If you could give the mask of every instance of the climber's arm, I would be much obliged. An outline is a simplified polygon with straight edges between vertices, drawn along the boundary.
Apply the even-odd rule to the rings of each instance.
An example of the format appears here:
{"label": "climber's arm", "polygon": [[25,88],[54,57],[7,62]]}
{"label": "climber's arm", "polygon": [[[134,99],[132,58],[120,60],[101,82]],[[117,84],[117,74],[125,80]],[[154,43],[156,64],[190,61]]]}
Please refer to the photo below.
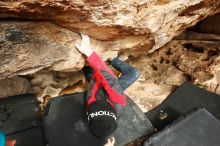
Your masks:
{"label": "climber's arm", "polygon": [[[90,38],[86,35],[80,35],[82,36],[82,40],[81,45],[76,44],[77,49],[83,54],[87,56],[87,61],[90,65],[95,71],[100,71],[100,69],[106,70],[109,73],[113,76],[115,76],[111,70],[105,63],[90,47]],[[121,86],[124,91],[127,88],[136,81],[140,74],[139,70],[116,58],[112,60],[112,66],[122,73],[122,76],[118,79]]]}
{"label": "climber's arm", "polygon": [[112,75],[113,76],[115,76],[111,69],[107,66],[103,60],[98,56],[96,52],[93,52],[87,59],[87,61],[91,66],[94,70],[98,70],[98,72],[101,68],[102,69],[106,71]]}
{"label": "climber's arm", "polygon": [[82,39],[81,44],[82,45],[76,44],[75,45],[76,47],[79,51],[80,52],[86,56],[89,57],[93,52],[91,48],[90,47],[90,38],[86,35],[81,34]]}
{"label": "climber's arm", "polygon": [[106,71],[112,75],[114,76],[113,72],[111,70],[105,63],[97,54],[96,52],[92,51],[92,49],[90,47],[90,38],[86,35],[81,35],[82,37],[81,45],[75,44],[78,50],[83,54],[87,56],[87,61],[90,65],[95,71],[100,71],[100,69],[102,69]]}

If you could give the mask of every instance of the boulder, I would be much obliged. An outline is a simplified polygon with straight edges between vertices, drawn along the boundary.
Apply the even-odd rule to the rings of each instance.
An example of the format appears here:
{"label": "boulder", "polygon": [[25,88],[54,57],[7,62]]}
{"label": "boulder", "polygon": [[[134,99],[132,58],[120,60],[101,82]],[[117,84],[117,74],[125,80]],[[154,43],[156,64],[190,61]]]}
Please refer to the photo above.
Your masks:
{"label": "boulder", "polygon": [[[183,40],[173,40],[161,48],[150,54],[146,55],[142,55],[137,58],[129,58],[128,60],[129,64],[135,66],[141,70],[141,78],[132,85],[125,92],[130,97],[140,106],[142,110],[146,112],[152,109],[160,104],[171,93],[179,86],[185,81],[189,81],[196,85],[215,93],[220,94],[220,59],[219,54],[220,46],[216,47],[215,45],[218,41],[209,42],[204,40],[200,41],[190,40],[191,38],[187,41],[186,38]],[[202,44],[205,42],[207,44]]]}
{"label": "boulder", "polygon": [[59,27],[53,24],[45,22],[24,22],[6,21],[8,22],[1,21],[0,24],[0,79],[5,79],[3,78],[19,75],[24,75],[34,73],[38,71],[46,68],[50,68],[57,71],[64,70],[62,71],[69,70],[73,71],[81,69],[84,64],[81,54],[75,49],[74,42],[81,37],[78,35],[64,28]]}
{"label": "boulder", "polygon": [[[69,30],[48,22],[42,21],[1,21],[0,24],[0,79],[13,76],[31,74],[44,69],[45,70],[56,71],[71,72],[80,70],[84,65],[85,62],[82,56],[75,47],[75,43],[80,43],[80,36],[76,33]],[[117,57],[119,51],[122,51],[127,49],[131,49],[130,52],[125,51],[125,54],[137,55],[143,53],[147,49],[140,49],[145,45],[141,45],[147,42],[150,43],[145,36],[129,36],[119,41],[107,41],[105,42],[91,39],[91,47],[101,56],[103,60],[111,59]],[[136,52],[131,50],[137,50],[139,49],[141,51]]]}
{"label": "boulder", "polygon": [[23,94],[29,93],[28,92],[30,85],[29,81],[27,79],[20,77],[14,77],[9,79],[0,80],[0,99],[3,98],[10,96],[18,95]]}
{"label": "boulder", "polygon": [[143,35],[149,39],[154,45],[149,45],[147,50],[154,51],[165,44],[188,27],[193,25],[200,20],[208,16],[219,12],[220,2],[219,0],[149,0],[96,0],[55,0],[45,1],[33,0],[29,1],[25,0],[0,1],[0,18],[25,18],[35,20],[48,20],[78,33],[85,33],[97,40],[103,40],[107,41],[114,40],[119,40],[128,36],[141,36]]}
{"label": "boulder", "polygon": [[[208,16],[216,14],[220,12],[220,0],[125,0],[52,0],[48,1],[28,0],[5,0],[0,2],[0,79],[11,78],[15,81],[14,76],[27,75],[32,85],[28,91],[37,94],[39,100],[43,103],[52,97],[85,90],[86,86],[84,82],[84,78],[80,72],[85,63],[83,56],[79,53],[75,47],[74,43],[80,43],[80,33],[87,34],[91,37],[91,48],[99,54],[104,61],[120,56],[120,58],[137,67],[141,70],[141,78],[133,85],[125,92],[145,111],[150,110],[162,102],[166,97],[171,92],[185,80],[189,80],[212,91],[220,94],[219,77],[219,46],[219,33],[215,33],[218,27],[219,21],[216,21],[219,15],[215,15],[214,19],[208,20],[200,24],[197,32],[186,32],[181,35],[171,42],[171,39],[180,34],[187,28],[192,26]],[[210,27],[210,22],[216,22],[215,30]],[[203,33],[214,33],[208,35],[198,34]],[[16,92],[19,94],[25,92]]]}

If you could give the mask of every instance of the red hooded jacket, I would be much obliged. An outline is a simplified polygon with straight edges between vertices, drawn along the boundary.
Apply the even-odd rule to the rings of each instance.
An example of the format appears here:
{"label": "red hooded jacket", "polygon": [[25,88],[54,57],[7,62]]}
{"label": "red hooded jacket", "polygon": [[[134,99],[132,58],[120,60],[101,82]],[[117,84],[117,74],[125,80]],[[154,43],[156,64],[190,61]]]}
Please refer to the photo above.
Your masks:
{"label": "red hooded jacket", "polygon": [[94,74],[90,82],[89,88],[87,94],[87,106],[88,106],[95,101],[99,90],[103,90],[104,89],[107,93],[109,98],[105,99],[111,103],[119,104],[125,106],[126,104],[126,99],[122,89],[118,81],[118,79],[111,70],[99,56],[94,52],[87,58],[87,61],[93,69],[94,70]]}

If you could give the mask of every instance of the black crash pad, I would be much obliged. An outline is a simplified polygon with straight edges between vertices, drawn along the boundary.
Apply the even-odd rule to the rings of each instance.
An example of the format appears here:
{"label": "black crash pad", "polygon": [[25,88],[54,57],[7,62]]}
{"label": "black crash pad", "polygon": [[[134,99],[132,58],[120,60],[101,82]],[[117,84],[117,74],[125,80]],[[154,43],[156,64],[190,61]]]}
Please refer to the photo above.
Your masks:
{"label": "black crash pad", "polygon": [[188,114],[183,118],[181,118],[174,122],[163,130],[157,133],[151,137],[145,142],[144,146],[219,146],[220,142],[220,137],[219,139],[220,131],[220,122],[210,113],[207,110],[203,109],[199,109],[195,111],[192,111],[194,112]]}
{"label": "black crash pad", "polygon": [[160,129],[164,127],[168,124],[175,120],[182,115],[184,115],[188,112],[194,109],[199,108],[204,108],[208,110],[211,113],[218,119],[220,120],[220,96],[214,93],[212,93],[208,91],[193,85],[189,82],[185,82],[172,93],[168,96],[166,100],[165,100],[158,106],[154,109],[146,113],[147,116],[155,127],[155,128]]}
{"label": "black crash pad", "polygon": [[40,121],[41,122],[39,114],[39,108],[37,104],[36,99],[33,94],[24,94],[26,95],[22,95],[5,98],[4,99],[0,99],[0,128],[4,131],[6,135],[8,135],[22,131],[41,125]]}
{"label": "black crash pad", "polygon": [[16,141],[16,146],[42,146],[42,134],[41,121],[39,113],[39,108],[37,104],[36,99],[33,94],[24,94],[26,95],[22,95],[4,98],[5,99],[0,99],[0,129],[6,134],[7,138],[15,139],[17,142]]}
{"label": "black crash pad", "polygon": [[36,126],[38,127],[32,127],[34,128],[27,129],[23,131],[9,135],[6,137],[9,139],[15,139],[16,141],[16,145],[14,146],[43,146],[42,131],[42,130],[41,126]]}
{"label": "black crash pad", "polygon": [[[61,97],[57,97],[50,100],[43,119],[43,126],[44,132],[46,139],[49,143],[49,146],[59,146],[63,145],[68,146],[102,146],[106,140],[102,139],[98,139],[92,136],[88,128],[87,118],[86,117],[84,99],[85,93],[80,93],[78,94],[68,95]],[[116,146],[121,146],[134,140],[142,136],[153,132],[154,129],[149,121],[144,114],[130,98],[127,98],[127,105],[124,113],[120,118],[118,128],[114,134],[116,141]]]}

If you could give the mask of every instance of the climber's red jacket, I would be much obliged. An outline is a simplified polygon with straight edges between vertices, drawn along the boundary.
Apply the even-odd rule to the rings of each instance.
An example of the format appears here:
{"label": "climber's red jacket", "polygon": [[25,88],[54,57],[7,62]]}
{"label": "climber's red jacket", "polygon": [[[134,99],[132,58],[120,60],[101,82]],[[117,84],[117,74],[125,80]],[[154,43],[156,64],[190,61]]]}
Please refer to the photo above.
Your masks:
{"label": "climber's red jacket", "polygon": [[105,97],[107,101],[111,104],[113,103],[116,104],[125,105],[126,103],[126,99],[122,89],[118,81],[118,79],[111,70],[99,56],[94,52],[87,58],[87,61],[93,69],[94,71],[94,73],[89,85],[89,88],[87,94],[87,106],[88,106],[99,98],[100,98],[100,94],[102,93],[102,90],[106,90],[104,92],[109,96]]}

